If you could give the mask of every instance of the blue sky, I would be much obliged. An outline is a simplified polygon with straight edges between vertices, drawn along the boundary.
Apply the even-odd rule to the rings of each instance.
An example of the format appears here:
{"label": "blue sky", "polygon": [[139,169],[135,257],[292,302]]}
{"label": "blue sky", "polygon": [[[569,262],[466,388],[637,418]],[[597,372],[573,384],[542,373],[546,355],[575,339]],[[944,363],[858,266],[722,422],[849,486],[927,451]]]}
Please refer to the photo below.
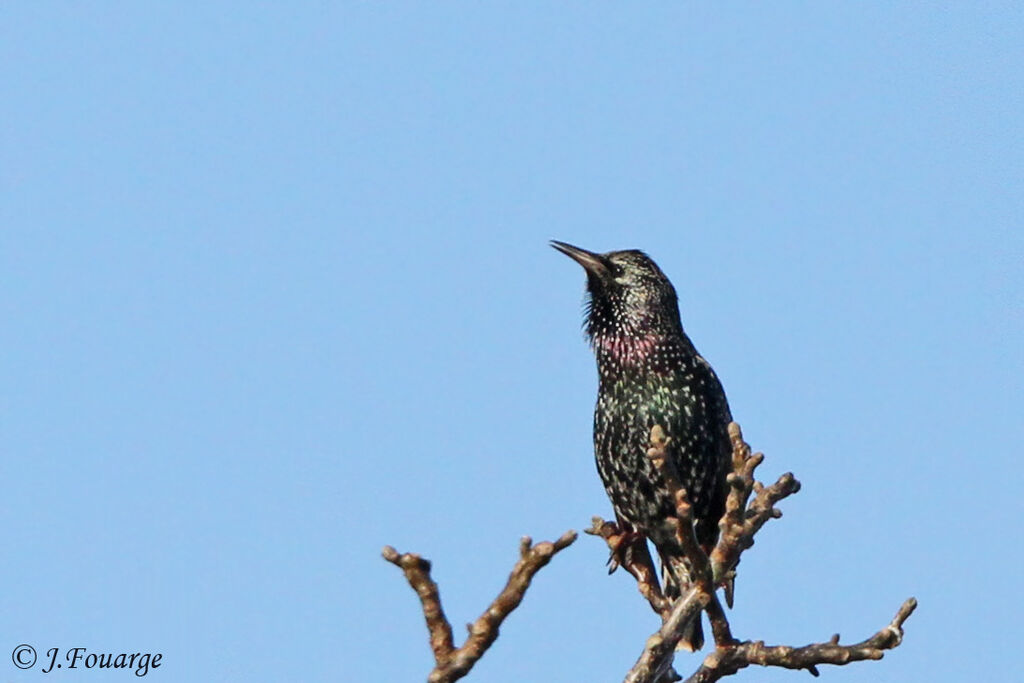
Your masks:
{"label": "blue sky", "polygon": [[[0,513],[7,549],[0,570],[0,646],[164,653],[162,666],[146,677],[164,681],[423,680],[431,663],[418,603],[398,571],[378,557],[384,543],[429,556],[457,634],[503,585],[522,534],[549,539],[609,512],[589,446],[596,371],[579,329],[583,272],[545,245],[553,237],[598,250],[645,248],[677,285],[685,328],[719,374],[749,441],[767,454],[766,478],[791,469],[805,485],[742,560],[733,620],[737,636],[792,644],[873,634],[910,594],[921,600],[904,645],[881,662],[822,670],[828,681],[964,680],[983,667],[989,680],[1013,680],[1005,654],[1019,644],[1021,475],[1024,216],[1024,10],[1012,3],[560,3],[16,3],[0,7],[0,341]],[[603,544],[585,536],[547,567],[469,681],[620,680],[657,622],[625,575],[605,576]],[[62,672],[61,679],[125,680],[126,672]],[[750,670],[745,680],[799,680],[804,673]],[[40,679],[2,661],[3,681]]]}

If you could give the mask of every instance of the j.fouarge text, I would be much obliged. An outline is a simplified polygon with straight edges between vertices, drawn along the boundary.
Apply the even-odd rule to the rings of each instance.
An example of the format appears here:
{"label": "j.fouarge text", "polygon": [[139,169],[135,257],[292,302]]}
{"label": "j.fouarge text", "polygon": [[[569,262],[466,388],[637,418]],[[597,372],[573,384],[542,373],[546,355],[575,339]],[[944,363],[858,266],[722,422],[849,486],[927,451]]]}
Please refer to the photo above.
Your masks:
{"label": "j.fouarge text", "polygon": [[146,675],[152,669],[156,669],[161,665],[162,653],[93,653],[87,652],[87,648],[81,647],[70,648],[62,654],[60,648],[54,647],[47,650],[48,664],[41,671],[45,674],[61,668],[74,669],[78,668],[95,669],[133,669],[135,675],[141,677]]}

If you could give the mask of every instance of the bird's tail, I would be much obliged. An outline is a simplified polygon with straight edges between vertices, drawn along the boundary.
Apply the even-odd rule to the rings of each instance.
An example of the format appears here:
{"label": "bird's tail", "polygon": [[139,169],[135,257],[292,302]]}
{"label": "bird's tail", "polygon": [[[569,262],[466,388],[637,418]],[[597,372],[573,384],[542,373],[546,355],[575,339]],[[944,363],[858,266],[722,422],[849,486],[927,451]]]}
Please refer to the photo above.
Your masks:
{"label": "bird's tail", "polygon": [[[671,601],[677,600],[685,590],[689,582],[689,572],[682,558],[677,556],[667,556],[663,553],[659,553],[661,558],[661,570],[664,595]],[[704,637],[702,625],[702,611],[698,611],[694,616],[684,627],[677,649],[684,649],[691,652],[696,652],[704,646]]]}

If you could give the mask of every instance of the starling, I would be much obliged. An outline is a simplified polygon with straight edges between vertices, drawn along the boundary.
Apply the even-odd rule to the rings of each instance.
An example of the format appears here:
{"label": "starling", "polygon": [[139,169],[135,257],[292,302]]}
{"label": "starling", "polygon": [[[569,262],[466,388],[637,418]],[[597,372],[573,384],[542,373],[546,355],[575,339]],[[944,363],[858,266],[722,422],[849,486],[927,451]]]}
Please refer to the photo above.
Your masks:
{"label": "starling", "polygon": [[[727,492],[726,479],[732,456],[727,426],[732,420],[724,390],[708,362],[700,356],[682,328],[675,289],[659,267],[642,251],[630,250],[598,254],[555,240],[551,246],[578,262],[587,273],[586,332],[597,359],[599,387],[594,419],[594,443],[597,468],[613,507],[620,530],[642,534],[653,543],[661,559],[665,596],[674,599],[681,594],[689,579],[683,551],[676,539],[675,504],[662,475],[647,454],[653,425],[660,425],[670,439],[666,461],[675,469],[692,505],[696,538],[709,553],[716,541]],[[695,651],[704,645],[699,614],[684,632],[681,646]]]}

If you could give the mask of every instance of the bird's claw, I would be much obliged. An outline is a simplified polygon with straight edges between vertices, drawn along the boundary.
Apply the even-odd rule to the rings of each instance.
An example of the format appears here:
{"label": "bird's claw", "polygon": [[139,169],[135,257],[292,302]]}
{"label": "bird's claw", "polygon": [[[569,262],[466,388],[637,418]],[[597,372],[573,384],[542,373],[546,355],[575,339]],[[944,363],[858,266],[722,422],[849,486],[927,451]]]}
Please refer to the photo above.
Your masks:
{"label": "bird's claw", "polygon": [[604,523],[614,526],[614,532],[604,537],[610,548],[610,555],[607,562],[608,568],[608,573],[611,574],[628,561],[627,554],[630,547],[635,543],[644,538],[643,534],[631,529],[624,530],[614,523],[608,522]]}
{"label": "bird's claw", "polygon": [[733,609],[735,586],[735,580],[736,576],[734,571],[731,571],[722,581],[720,585],[722,586],[726,603],[729,609]]}

